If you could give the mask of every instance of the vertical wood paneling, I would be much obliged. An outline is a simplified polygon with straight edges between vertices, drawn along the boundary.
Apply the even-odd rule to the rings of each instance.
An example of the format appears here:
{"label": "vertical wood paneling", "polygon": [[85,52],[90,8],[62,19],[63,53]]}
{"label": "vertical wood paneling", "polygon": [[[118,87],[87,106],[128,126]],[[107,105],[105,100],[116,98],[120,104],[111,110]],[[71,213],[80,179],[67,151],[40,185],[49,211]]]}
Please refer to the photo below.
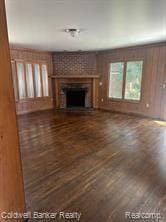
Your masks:
{"label": "vertical wood paneling", "polygon": [[166,120],[166,88],[164,88],[164,86],[166,87],[166,47],[164,47],[165,49],[163,50],[160,49],[161,52],[160,55],[159,61],[160,63],[158,68],[160,68],[158,71],[157,79],[158,78],[156,81],[157,81],[159,90],[156,90],[156,99],[160,96],[161,96],[161,100],[157,100],[159,108],[160,106],[161,108],[160,113],[160,117],[165,120]]}
{"label": "vertical wood paneling", "polygon": [[15,61],[11,61],[12,70],[12,74],[13,86],[15,96],[15,100],[17,101],[19,97],[18,92],[18,81],[16,69]]}
{"label": "vertical wood paneling", "polygon": [[[166,45],[152,45],[150,46],[135,47],[120,49],[112,50],[98,53],[97,60],[97,72],[100,76],[100,81],[102,81],[103,85],[99,87],[99,93],[100,95],[99,100],[100,108],[109,110],[114,111],[130,113],[139,114],[151,117],[157,118],[161,118],[161,103],[164,104],[166,103],[165,98],[163,95],[162,88],[163,79],[166,74]],[[115,61],[119,61],[136,60],[144,60],[143,74],[142,81],[142,94],[140,102],[118,101],[112,100],[108,98],[107,93],[109,81],[108,82],[109,63]],[[151,107],[146,107],[148,103]],[[101,101],[103,98],[103,102]]]}
{"label": "vertical wood paneling", "polygon": [[[51,53],[38,51],[34,50],[22,49],[14,49],[14,48],[10,50],[10,52],[12,61],[21,61],[24,63],[28,62],[32,64],[33,64],[33,81],[35,80],[34,77],[34,64],[46,64],[48,68],[48,75],[50,78],[53,74],[52,60],[52,56]],[[37,111],[48,109],[52,109],[53,107],[52,88],[51,80],[49,80],[49,97],[45,97],[29,99],[29,98],[19,101],[16,102],[16,106],[17,114],[22,114]],[[42,76],[40,72],[41,80],[41,87],[42,85]],[[36,96],[36,90],[34,90],[35,95],[35,98]],[[43,87],[42,89],[42,96],[43,94]],[[34,85],[34,89],[35,89],[35,83]],[[27,94],[27,90],[26,88],[26,92]]]}

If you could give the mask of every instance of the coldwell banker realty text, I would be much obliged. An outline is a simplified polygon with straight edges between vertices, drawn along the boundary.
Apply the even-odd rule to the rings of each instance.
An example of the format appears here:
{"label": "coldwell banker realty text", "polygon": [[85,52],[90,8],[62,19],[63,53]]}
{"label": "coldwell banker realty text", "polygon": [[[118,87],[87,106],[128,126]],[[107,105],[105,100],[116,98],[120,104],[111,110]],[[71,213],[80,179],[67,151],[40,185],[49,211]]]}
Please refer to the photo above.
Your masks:
{"label": "coldwell banker realty text", "polygon": [[0,215],[0,219],[4,219],[8,221],[8,220],[19,219],[36,219],[36,220],[40,219],[44,220],[48,219],[51,220],[55,219],[60,220],[74,220],[79,221],[81,217],[81,213],[79,212],[28,212],[24,213],[14,212],[2,212]]}

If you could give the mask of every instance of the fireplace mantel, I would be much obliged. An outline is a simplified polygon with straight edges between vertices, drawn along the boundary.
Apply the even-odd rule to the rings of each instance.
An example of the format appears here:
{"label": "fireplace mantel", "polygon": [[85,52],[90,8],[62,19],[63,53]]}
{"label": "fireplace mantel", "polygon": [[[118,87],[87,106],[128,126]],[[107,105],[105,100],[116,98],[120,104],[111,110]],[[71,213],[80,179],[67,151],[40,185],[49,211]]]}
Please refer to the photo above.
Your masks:
{"label": "fireplace mantel", "polygon": [[89,86],[89,91],[90,99],[89,99],[91,102],[90,107],[95,109],[98,108],[98,87],[99,75],[86,75],[88,74],[82,75],[84,74],[78,75],[75,74],[71,75],[54,75],[50,77],[52,77],[53,87],[53,93],[55,105],[56,108],[63,108],[64,98],[63,91],[64,90],[62,90],[65,84],[71,84],[75,83],[86,84]]}
{"label": "fireplace mantel", "polygon": [[50,76],[53,78],[60,79],[67,79],[78,78],[76,79],[80,78],[78,79],[82,78],[87,79],[91,78],[89,79],[98,78],[100,77],[97,75],[84,75],[80,74],[82,75],[54,75]]}

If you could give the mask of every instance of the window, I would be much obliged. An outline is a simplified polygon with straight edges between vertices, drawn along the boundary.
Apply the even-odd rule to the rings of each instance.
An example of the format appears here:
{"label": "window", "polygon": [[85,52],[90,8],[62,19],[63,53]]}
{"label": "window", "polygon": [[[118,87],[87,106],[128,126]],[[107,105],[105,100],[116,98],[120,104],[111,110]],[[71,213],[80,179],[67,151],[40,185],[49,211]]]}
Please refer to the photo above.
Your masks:
{"label": "window", "polygon": [[12,74],[14,89],[15,97],[16,101],[28,98],[29,99],[39,97],[37,98],[48,97],[49,95],[49,90],[48,73],[47,64],[44,64],[44,62],[37,62],[34,64],[30,62],[22,61],[16,61],[12,60],[11,62],[12,68]]}
{"label": "window", "polygon": [[42,96],[41,83],[40,68],[39,64],[35,64],[34,67],[34,73],[35,83],[36,95],[37,97],[41,97]]}
{"label": "window", "polygon": [[17,62],[17,72],[18,84],[19,98],[22,99],[26,97],[25,81],[24,65],[24,64],[19,62],[18,64]]}
{"label": "window", "polygon": [[41,67],[42,74],[42,78],[43,90],[43,96],[48,96],[49,92],[48,94],[48,78],[47,67],[44,63]]}
{"label": "window", "polygon": [[127,62],[126,78],[125,87],[125,99],[138,100],[140,100],[141,93],[141,89],[142,71],[143,61],[130,61],[132,62]]}
{"label": "window", "polygon": [[111,63],[110,68],[110,82],[109,93],[109,97],[114,98],[122,98],[122,93],[123,81],[124,63],[120,62],[122,63],[118,62],[120,63]]}
{"label": "window", "polygon": [[25,65],[26,69],[26,78],[27,92],[27,97],[32,98],[34,97],[34,90],[33,79],[32,68],[32,64],[27,64]]}
{"label": "window", "polygon": [[110,66],[110,70],[109,89],[109,98],[120,99],[133,100],[137,100],[139,101],[141,97],[141,87],[142,75],[143,65],[143,61],[129,61],[125,62],[121,62],[111,63]]}

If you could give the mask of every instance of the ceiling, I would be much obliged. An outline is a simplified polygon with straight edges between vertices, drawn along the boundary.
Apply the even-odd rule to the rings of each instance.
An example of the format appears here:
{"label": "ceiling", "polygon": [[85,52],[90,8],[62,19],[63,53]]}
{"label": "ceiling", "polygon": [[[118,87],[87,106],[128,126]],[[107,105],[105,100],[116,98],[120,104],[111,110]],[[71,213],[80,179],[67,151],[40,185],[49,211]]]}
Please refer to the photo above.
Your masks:
{"label": "ceiling", "polygon": [[[40,49],[50,51],[75,51],[80,50],[85,51],[109,49],[155,42],[166,40],[166,0],[6,0],[7,19],[8,25],[9,39],[10,43],[20,47]],[[74,38],[62,30],[66,28],[78,28],[83,30],[78,36]]]}

